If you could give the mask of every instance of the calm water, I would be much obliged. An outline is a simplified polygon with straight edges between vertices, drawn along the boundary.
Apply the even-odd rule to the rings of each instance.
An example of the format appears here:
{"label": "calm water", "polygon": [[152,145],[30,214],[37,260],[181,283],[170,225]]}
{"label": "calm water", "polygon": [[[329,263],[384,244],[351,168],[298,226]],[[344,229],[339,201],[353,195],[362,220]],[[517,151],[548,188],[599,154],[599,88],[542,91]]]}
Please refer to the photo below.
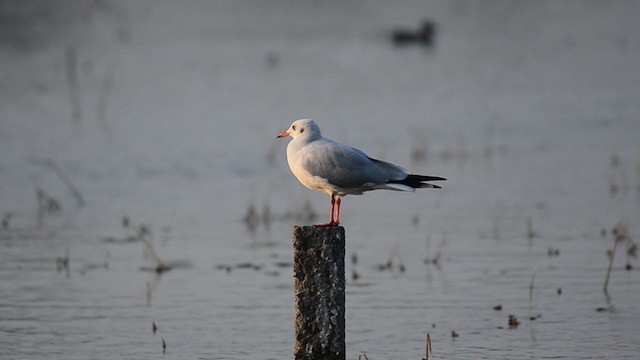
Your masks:
{"label": "calm water", "polygon": [[[310,222],[291,215],[315,211],[317,223],[328,217],[329,197],[307,191],[291,176],[284,157],[286,142],[274,138],[296,118],[313,117],[327,136],[357,146],[374,156],[404,165],[414,172],[448,177],[443,190],[408,193],[379,192],[344,199],[342,219],[347,231],[347,359],[366,353],[370,359],[421,359],[426,333],[431,333],[435,359],[636,359],[640,353],[639,260],[629,259],[634,269],[626,272],[625,246],[618,247],[607,296],[602,292],[614,225],[623,222],[636,242],[640,229],[640,7],[636,2],[404,2],[329,2],[324,4],[208,2],[182,4],[147,2],[63,2],[55,5],[17,1],[0,4],[0,214],[13,213],[0,235],[0,359],[172,358],[181,359],[287,359],[293,352],[293,295],[291,226]],[[434,47],[395,47],[388,39],[394,27],[417,27],[425,17],[438,23]],[[153,251],[174,269],[161,275],[145,270],[155,263],[144,243],[125,241],[142,223],[150,229]],[[38,218],[36,186],[61,203],[61,211]],[[82,208],[52,168],[36,160],[51,159],[80,190],[87,203]],[[251,230],[243,220],[252,205],[260,217],[267,211],[273,220]],[[507,326],[510,313],[522,322],[516,329]],[[131,219],[128,229],[120,225],[123,215]],[[424,262],[440,254],[438,266]],[[392,270],[378,270],[391,259]]]}

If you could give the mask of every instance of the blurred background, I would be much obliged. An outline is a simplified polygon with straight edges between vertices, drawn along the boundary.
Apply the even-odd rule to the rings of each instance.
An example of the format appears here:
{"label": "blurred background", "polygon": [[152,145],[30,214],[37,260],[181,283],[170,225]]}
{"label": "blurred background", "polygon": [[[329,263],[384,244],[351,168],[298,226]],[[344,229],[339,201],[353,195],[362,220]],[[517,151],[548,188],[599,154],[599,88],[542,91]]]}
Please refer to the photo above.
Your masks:
{"label": "blurred background", "polygon": [[[325,136],[358,147],[372,156],[403,165],[412,172],[447,177],[442,189],[414,193],[376,192],[344,199],[341,219],[347,231],[347,359],[365,353],[372,359],[421,359],[426,332],[431,334],[436,358],[635,358],[639,352],[640,314],[636,301],[640,295],[634,238],[640,229],[640,3],[629,1],[333,1],[311,2],[277,1],[2,1],[0,12],[0,357],[13,359],[164,356],[202,359],[291,358],[293,349],[293,281],[291,267],[291,226],[328,221],[329,197],[303,188],[290,172],[285,159],[286,140],[274,138],[297,118],[314,118]],[[510,327],[508,314],[520,320]]]}

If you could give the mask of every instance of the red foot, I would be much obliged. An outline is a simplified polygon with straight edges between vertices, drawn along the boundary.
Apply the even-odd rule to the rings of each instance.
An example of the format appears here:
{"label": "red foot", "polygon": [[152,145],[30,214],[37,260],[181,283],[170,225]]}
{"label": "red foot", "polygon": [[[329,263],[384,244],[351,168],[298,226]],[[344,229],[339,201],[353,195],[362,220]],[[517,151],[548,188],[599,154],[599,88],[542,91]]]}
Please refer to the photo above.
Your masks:
{"label": "red foot", "polygon": [[337,222],[332,222],[334,221],[324,224],[315,224],[312,226],[319,227],[328,227],[339,226],[339,223]]}

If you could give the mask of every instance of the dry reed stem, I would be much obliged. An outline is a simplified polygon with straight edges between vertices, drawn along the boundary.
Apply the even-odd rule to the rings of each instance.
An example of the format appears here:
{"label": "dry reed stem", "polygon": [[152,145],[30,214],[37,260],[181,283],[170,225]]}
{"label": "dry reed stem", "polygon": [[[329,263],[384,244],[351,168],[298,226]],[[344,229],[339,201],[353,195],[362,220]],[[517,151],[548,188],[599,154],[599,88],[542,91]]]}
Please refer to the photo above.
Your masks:
{"label": "dry reed stem", "polygon": [[614,239],[613,247],[610,254],[609,255],[609,262],[606,274],[606,276],[603,288],[604,293],[607,294],[608,292],[608,285],[614,259],[617,245],[617,239]]}
{"label": "dry reed stem", "polygon": [[78,207],[84,207],[86,202],[83,196],[79,190],[71,180],[53,160],[49,158],[41,157],[35,157],[31,156],[27,159],[28,162],[48,168],[54,172],[63,182],[67,186],[74,197],[78,203]]}
{"label": "dry reed stem", "polygon": [[426,336],[426,339],[425,360],[431,360],[433,359],[432,354],[432,348],[430,335],[429,332]]}

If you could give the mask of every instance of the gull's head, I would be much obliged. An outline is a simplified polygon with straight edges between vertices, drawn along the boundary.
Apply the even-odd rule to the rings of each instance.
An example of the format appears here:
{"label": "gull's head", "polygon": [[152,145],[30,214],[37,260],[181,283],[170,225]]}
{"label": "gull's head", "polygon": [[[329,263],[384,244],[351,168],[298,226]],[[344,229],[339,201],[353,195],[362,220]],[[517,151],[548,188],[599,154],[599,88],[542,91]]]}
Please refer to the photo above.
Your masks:
{"label": "gull's head", "polygon": [[288,129],[278,134],[277,138],[280,138],[289,136],[295,139],[299,137],[306,138],[310,140],[314,140],[321,137],[320,130],[316,123],[310,119],[301,119],[294,121]]}

